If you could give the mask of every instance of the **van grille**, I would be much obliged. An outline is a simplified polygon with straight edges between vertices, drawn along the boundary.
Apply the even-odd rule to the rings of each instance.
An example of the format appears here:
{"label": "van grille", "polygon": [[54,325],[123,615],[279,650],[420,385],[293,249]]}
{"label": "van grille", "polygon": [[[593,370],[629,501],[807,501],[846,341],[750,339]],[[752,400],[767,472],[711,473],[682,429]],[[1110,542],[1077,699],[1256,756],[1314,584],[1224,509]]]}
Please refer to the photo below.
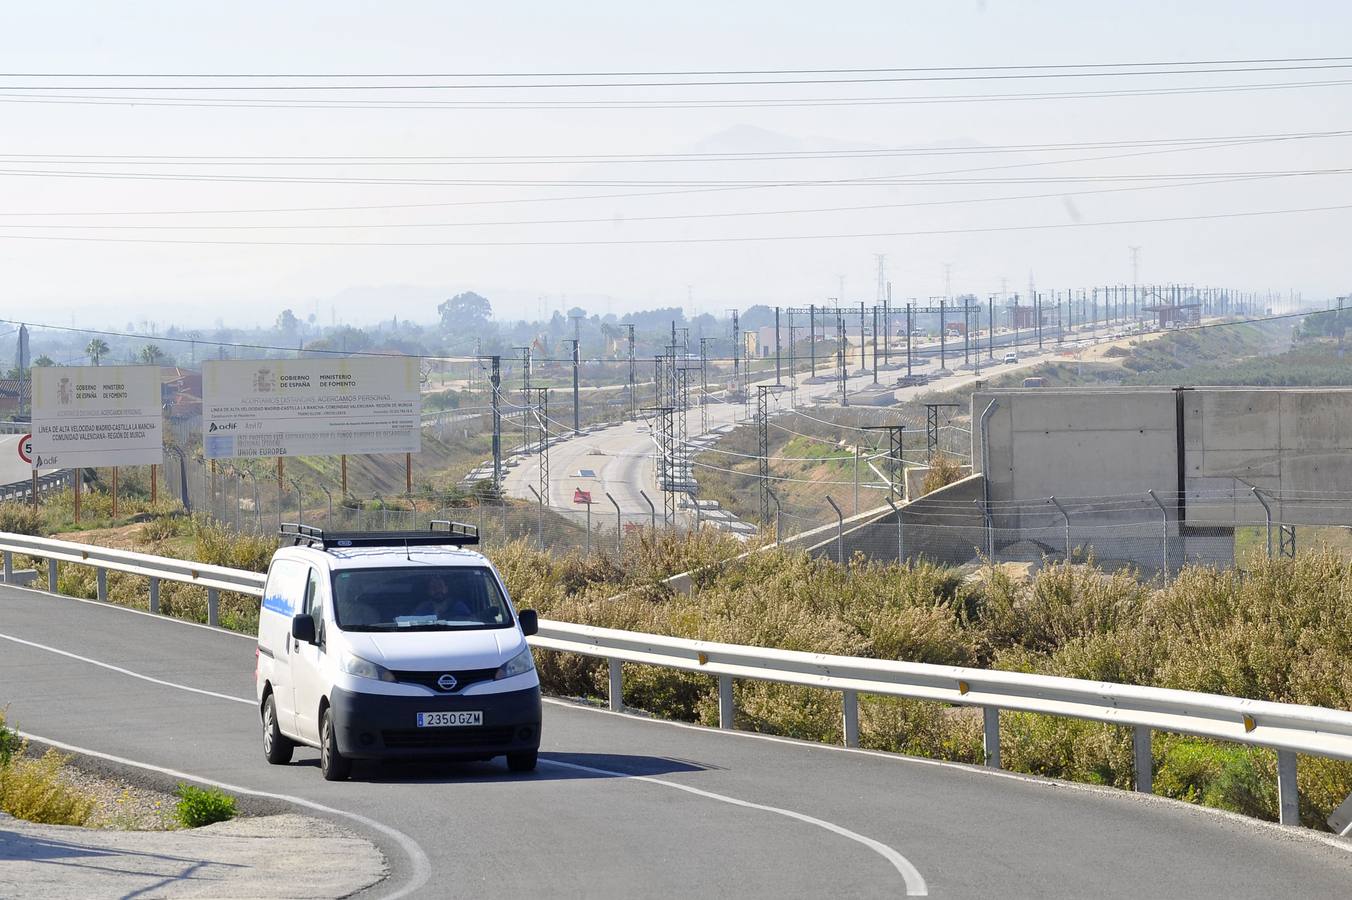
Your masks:
{"label": "van grille", "polygon": [[[484,669],[453,671],[444,670],[430,671],[393,671],[392,673],[399,682],[417,684],[431,689],[439,693],[457,693],[472,684],[493,680],[496,669]],[[437,680],[445,674],[449,674],[456,678],[457,684],[453,691],[444,691],[437,685]]]}
{"label": "van grille", "polygon": [[515,731],[515,726],[499,727],[464,727],[387,730],[381,732],[383,742],[388,749],[418,748],[468,748],[508,744],[512,741]]}

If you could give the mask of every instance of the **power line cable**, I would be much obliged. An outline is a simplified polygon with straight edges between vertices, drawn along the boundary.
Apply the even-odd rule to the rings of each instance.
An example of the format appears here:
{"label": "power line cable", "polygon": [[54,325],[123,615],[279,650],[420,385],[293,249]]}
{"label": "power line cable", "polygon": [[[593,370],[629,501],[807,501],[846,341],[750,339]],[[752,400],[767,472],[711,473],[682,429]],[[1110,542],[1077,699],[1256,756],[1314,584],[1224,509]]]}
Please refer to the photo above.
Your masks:
{"label": "power line cable", "polygon": [[1030,93],[831,97],[687,99],[639,99],[507,100],[501,98],[489,101],[455,100],[372,100],[276,99],[252,97],[248,99],[212,98],[183,99],[175,97],[41,94],[0,94],[0,102],[14,104],[125,106],[177,108],[360,110],[549,111],[597,110],[602,111],[815,108],[1048,101],[1242,93],[1345,86],[1352,83],[1350,79],[1316,80],[1172,87]]}
{"label": "power line cable", "polygon": [[[0,240],[175,245],[240,246],[375,247],[511,247],[544,246],[570,247],[599,246],[682,245],[842,239],[870,239],[1041,231],[1126,225],[1161,224],[1331,212],[1352,209],[1352,203],[1320,206],[1267,210],[1254,210],[1167,217],[1156,217],[1001,226],[888,232],[703,237],[690,238],[586,239],[511,241],[336,241],[187,239],[53,235],[0,234]],[[9,229],[23,226],[0,226]]]}

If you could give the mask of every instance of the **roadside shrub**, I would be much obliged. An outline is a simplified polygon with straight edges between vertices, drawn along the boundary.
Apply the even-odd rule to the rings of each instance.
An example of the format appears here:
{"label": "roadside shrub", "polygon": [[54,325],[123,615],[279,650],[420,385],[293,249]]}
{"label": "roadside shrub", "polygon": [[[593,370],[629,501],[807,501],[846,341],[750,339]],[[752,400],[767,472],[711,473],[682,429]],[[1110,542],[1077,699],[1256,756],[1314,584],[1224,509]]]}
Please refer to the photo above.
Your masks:
{"label": "roadside shrub", "polygon": [[46,518],[40,510],[35,508],[30,504],[9,502],[0,504],[0,532],[38,536],[44,536],[46,532]]}
{"label": "roadside shrub", "polygon": [[200,788],[180,782],[175,793],[180,798],[176,808],[176,817],[180,824],[187,828],[195,828],[232,819],[236,814],[236,799],[215,788]]}
{"label": "roadside shrub", "polygon": [[964,477],[961,463],[956,459],[945,454],[939,453],[930,461],[928,470],[922,482],[921,494],[926,495],[941,488],[960,480]]}
{"label": "roadside shrub", "polygon": [[82,826],[88,822],[93,812],[94,802],[60,781],[60,774],[68,758],[51,749],[39,758],[27,757],[27,743],[5,724],[4,717],[0,714],[0,810],[17,818],[37,823]]}
{"label": "roadside shrub", "polygon": [[255,572],[265,572],[277,545],[275,537],[267,535],[241,534],[221,524],[211,522],[203,518],[196,518],[193,523],[194,555],[197,561],[210,564],[242,569]]}

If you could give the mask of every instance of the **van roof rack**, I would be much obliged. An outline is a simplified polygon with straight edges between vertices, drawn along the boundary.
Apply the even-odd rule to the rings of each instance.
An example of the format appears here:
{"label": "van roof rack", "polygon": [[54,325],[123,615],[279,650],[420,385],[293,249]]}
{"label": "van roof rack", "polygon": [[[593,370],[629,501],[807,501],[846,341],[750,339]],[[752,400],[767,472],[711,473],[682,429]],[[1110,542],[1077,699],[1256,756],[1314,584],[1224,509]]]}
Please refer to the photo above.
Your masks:
{"label": "van roof rack", "polygon": [[282,523],[278,534],[285,540],[289,539],[292,546],[305,546],[323,550],[371,547],[460,546],[479,544],[478,528],[473,525],[445,520],[432,520],[427,531],[333,532],[327,532],[321,528],[294,523]]}

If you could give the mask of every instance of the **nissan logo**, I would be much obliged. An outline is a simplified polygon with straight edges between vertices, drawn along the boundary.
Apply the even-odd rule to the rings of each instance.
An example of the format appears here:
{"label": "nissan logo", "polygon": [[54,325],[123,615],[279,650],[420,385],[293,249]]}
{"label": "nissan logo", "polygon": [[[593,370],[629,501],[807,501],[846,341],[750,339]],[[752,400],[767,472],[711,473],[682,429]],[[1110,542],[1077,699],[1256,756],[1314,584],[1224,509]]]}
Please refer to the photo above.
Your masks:
{"label": "nissan logo", "polygon": [[448,673],[442,675],[438,678],[436,683],[439,688],[445,691],[451,691],[455,689],[458,683],[457,679],[452,675]]}

